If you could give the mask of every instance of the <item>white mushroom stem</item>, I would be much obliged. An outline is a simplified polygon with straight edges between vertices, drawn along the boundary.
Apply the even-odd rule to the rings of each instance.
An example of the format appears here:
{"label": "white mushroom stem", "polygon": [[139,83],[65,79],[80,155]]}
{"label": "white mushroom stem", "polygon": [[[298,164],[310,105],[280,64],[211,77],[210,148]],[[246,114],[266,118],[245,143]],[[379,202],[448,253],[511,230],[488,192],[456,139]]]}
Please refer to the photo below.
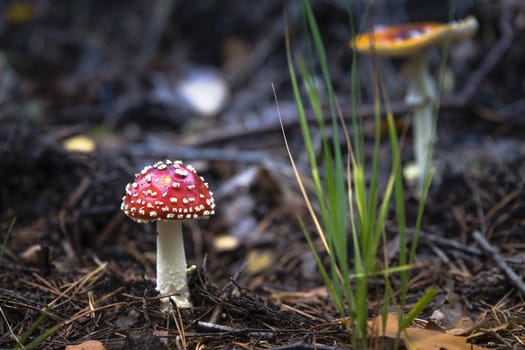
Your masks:
{"label": "white mushroom stem", "polygon": [[423,52],[412,57],[408,63],[410,78],[410,84],[404,101],[409,105],[415,105],[413,116],[413,126],[414,148],[416,167],[416,182],[419,195],[429,174],[433,171],[432,158],[432,150],[435,136],[433,112],[437,96],[437,91],[436,84],[429,71],[426,52]]}
{"label": "white mushroom stem", "polygon": [[[157,221],[157,228],[158,233],[157,238],[157,289],[161,295],[170,295],[171,300],[173,300],[179,308],[189,308],[192,306],[189,298],[190,295],[187,283],[186,270],[186,262],[181,221],[175,220],[173,221]],[[161,311],[165,312],[169,310],[169,298],[161,298]]]}

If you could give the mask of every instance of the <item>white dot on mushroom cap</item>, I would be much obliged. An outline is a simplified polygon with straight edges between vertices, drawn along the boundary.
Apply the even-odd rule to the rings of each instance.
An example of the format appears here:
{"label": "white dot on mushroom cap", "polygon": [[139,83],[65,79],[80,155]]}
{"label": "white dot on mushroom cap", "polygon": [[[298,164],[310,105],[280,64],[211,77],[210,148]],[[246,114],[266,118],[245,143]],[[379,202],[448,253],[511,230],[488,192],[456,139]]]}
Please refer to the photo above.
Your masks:
{"label": "white dot on mushroom cap", "polygon": [[180,183],[176,182],[172,182],[172,187],[175,188],[180,188]]}
{"label": "white dot on mushroom cap", "polygon": [[149,183],[152,181],[152,176],[149,174],[145,176],[145,181]]}
{"label": "white dot on mushroom cap", "polygon": [[176,204],[177,202],[177,198],[173,197],[172,197],[169,199],[170,203]]}
{"label": "white dot on mushroom cap", "polygon": [[[140,174],[144,175],[145,174],[151,169],[152,169],[152,166],[148,165],[149,166],[145,166],[141,171]],[[137,176],[138,176],[138,174],[134,175]]]}
{"label": "white dot on mushroom cap", "polygon": [[178,214],[177,217],[179,219],[183,219],[184,217],[184,215],[182,214]]}
{"label": "white dot on mushroom cap", "polygon": [[157,217],[157,213],[154,211],[150,211],[149,216],[152,217]]}
{"label": "white dot on mushroom cap", "polygon": [[145,211],[144,208],[140,208],[139,211],[139,215],[145,215]]}
{"label": "white dot on mushroom cap", "polygon": [[166,206],[161,208],[162,212],[169,212],[169,208],[170,207]]}
{"label": "white dot on mushroom cap", "polygon": [[145,191],[143,191],[144,196],[156,197],[158,193],[157,192],[150,189],[149,189]]}
{"label": "white dot on mushroom cap", "polygon": [[138,183],[137,182],[133,182],[131,185],[131,187],[135,189],[138,188]]}
{"label": "white dot on mushroom cap", "polygon": [[182,177],[187,177],[189,175],[188,172],[180,168],[178,168],[175,170],[175,174],[176,174]]}
{"label": "white dot on mushroom cap", "polygon": [[164,163],[161,162],[157,163],[157,164],[156,168],[160,170],[163,170],[167,168],[167,165]]}
{"label": "white dot on mushroom cap", "polygon": [[189,185],[187,186],[188,190],[192,190],[195,189],[195,185]]}
{"label": "white dot on mushroom cap", "polygon": [[171,213],[170,213],[166,215],[166,218],[169,219],[173,219],[175,218],[175,214]]}

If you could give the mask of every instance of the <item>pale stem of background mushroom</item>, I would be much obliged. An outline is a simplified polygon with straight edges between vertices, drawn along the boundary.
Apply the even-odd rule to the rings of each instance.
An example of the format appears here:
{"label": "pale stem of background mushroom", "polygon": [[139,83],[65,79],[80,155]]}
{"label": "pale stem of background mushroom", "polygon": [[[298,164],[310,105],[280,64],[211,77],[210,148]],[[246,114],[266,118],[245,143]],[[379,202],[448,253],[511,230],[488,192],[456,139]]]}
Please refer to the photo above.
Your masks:
{"label": "pale stem of background mushroom", "polygon": [[405,101],[408,105],[416,105],[413,114],[413,131],[417,177],[416,181],[419,194],[423,188],[426,178],[430,171],[433,171],[432,158],[432,151],[435,135],[433,116],[434,107],[437,97],[437,91],[436,84],[429,71],[426,52],[422,52],[410,58],[408,65],[410,78],[410,82]]}
{"label": "pale stem of background mushroom", "polygon": [[[158,233],[157,238],[157,289],[161,295],[167,295],[176,294],[170,297],[179,308],[189,308],[192,306],[189,298],[189,290],[187,285],[186,268],[186,263],[181,220],[167,221],[158,220],[157,225],[157,229]],[[161,298],[161,311],[166,312],[169,308],[169,298]]]}

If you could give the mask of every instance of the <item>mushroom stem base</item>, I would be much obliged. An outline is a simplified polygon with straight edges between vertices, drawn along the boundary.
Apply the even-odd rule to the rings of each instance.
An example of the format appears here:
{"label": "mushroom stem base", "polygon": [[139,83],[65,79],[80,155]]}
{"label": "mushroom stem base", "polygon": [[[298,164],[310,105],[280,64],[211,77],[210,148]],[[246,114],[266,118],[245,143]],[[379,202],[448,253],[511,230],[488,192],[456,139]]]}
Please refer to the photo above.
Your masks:
{"label": "mushroom stem base", "polygon": [[161,310],[166,313],[169,309],[170,299],[180,308],[190,308],[191,306],[189,290],[187,285],[186,268],[186,262],[181,221],[157,221],[157,228],[158,232],[157,239],[157,284],[156,288],[161,295],[169,295],[171,297],[161,298]]}

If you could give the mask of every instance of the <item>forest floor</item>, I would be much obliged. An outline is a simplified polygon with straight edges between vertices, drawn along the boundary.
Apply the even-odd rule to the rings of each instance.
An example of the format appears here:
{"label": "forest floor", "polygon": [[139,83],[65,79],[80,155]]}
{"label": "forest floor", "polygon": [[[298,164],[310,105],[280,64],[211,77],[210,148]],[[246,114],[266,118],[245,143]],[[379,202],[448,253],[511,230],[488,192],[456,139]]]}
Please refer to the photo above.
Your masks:
{"label": "forest floor", "polygon": [[[309,216],[297,186],[284,145],[271,84],[275,86],[286,133],[300,170],[308,170],[289,79],[284,42],[282,1],[264,1],[256,11],[241,0],[224,3],[167,1],[143,2],[63,1],[6,1],[0,7],[4,16],[0,23],[0,283],[0,349],[17,348],[17,339],[27,348],[60,349],[89,340],[100,340],[107,349],[352,349],[352,343],[346,320],[335,310],[298,221]],[[480,21],[480,31],[468,45],[451,46],[449,67],[456,77],[452,88],[441,100],[435,158],[440,172],[426,202],[421,234],[407,302],[410,306],[431,286],[439,293],[413,327],[460,339],[458,345],[438,336],[417,348],[467,349],[471,346],[504,349],[525,348],[525,121],[525,6],[516,0],[458,6],[456,16],[475,14]],[[216,215],[207,220],[184,222],[187,261],[199,268],[188,277],[194,308],[160,313],[159,298],[155,288],[155,225],[131,222],[119,209],[124,187],[143,166],[162,159],[181,160],[196,167],[215,193]],[[314,2],[344,116],[349,122],[349,79],[352,54],[349,48],[348,12],[336,2]],[[197,110],[180,96],[180,83],[201,72],[225,79],[213,80],[227,92],[218,108],[208,111]],[[409,125],[406,115],[411,109],[402,103],[402,63],[384,61],[380,68],[391,88],[395,115],[401,130]],[[303,41],[299,2],[290,2],[287,10],[293,43]],[[362,67],[364,128],[368,141],[372,136],[367,73]],[[448,8],[441,8],[442,18],[429,3],[411,10],[409,18],[447,20]],[[384,250],[395,261],[398,232],[393,216],[386,226]],[[418,202],[407,190],[406,199],[408,232],[413,232]],[[377,314],[377,289],[370,289],[370,320]],[[412,159],[410,129],[403,150],[403,161]],[[389,14],[391,23],[404,19],[400,10]],[[390,153],[386,136],[380,153],[386,160]],[[440,56],[437,51],[432,63],[436,69]],[[356,20],[363,8],[352,8]],[[384,19],[378,9],[376,20]]]}

